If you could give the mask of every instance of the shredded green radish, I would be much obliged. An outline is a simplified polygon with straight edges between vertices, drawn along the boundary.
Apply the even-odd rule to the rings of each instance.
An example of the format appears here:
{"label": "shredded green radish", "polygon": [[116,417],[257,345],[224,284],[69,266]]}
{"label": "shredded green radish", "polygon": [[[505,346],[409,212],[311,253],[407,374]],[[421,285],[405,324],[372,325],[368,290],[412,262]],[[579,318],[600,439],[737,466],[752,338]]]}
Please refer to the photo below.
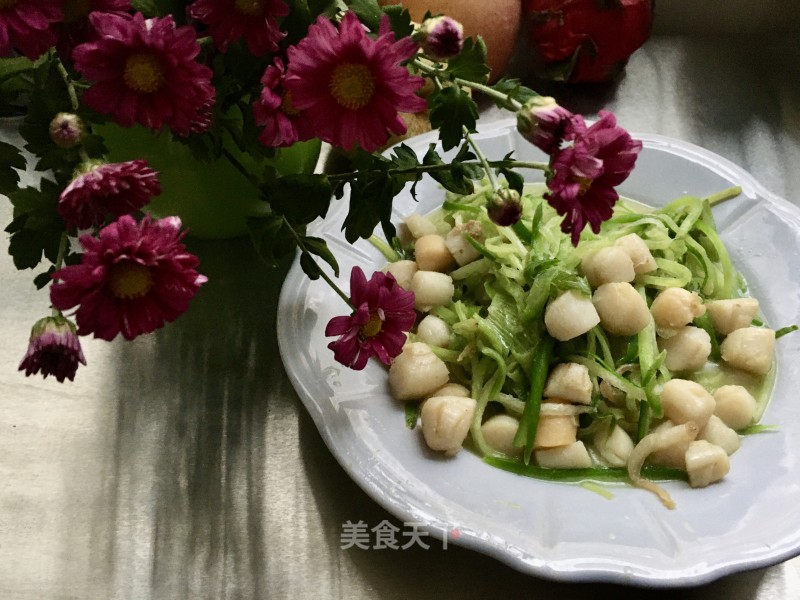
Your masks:
{"label": "shredded green radish", "polygon": [[[486,194],[492,192],[486,183],[468,197],[448,193],[442,208],[427,217],[440,232],[476,220],[483,235],[462,234],[479,258],[450,272],[456,290],[452,302],[429,311],[447,324],[452,335],[446,348],[430,346],[434,353],[447,364],[453,382],[464,384],[477,404],[470,428],[472,447],[489,465],[527,476],[556,481],[633,482],[647,489],[659,488],[646,480],[687,480],[686,470],[647,464],[632,475],[598,446],[598,437],[620,428],[635,444],[666,420],[659,391],[671,378],[695,379],[710,392],[726,383],[730,370],[721,359],[720,346],[722,338],[707,312],[690,323],[708,333],[712,349],[707,363],[712,368],[674,374],[667,368],[668,353],[661,345],[671,333],[658,330],[653,319],[633,336],[614,335],[599,325],[567,341],[558,341],[549,334],[543,318],[548,304],[570,289],[590,299],[593,291],[580,269],[584,258],[630,234],[636,234],[645,244],[656,264],[654,270],[637,275],[633,285],[648,308],[661,290],[678,287],[698,294],[704,303],[747,296],[746,282],[733,266],[713,220],[710,205],[734,196],[741,190],[733,187],[705,200],[685,195],[657,210],[625,199],[618,201],[612,218],[603,224],[598,235],[585,230],[576,248],[560,228],[562,219],[543,198],[544,185],[526,184],[522,197],[523,217],[514,227],[500,227],[491,222],[485,210]],[[548,414],[572,415],[579,423],[575,439],[587,447],[592,467],[548,468],[539,465],[537,438],[544,402],[550,402]],[[545,398],[544,391],[551,370],[562,362],[585,366],[592,383],[591,404],[561,407],[554,414],[553,403],[565,400]],[[519,421],[511,453],[494,448],[486,439],[481,426],[496,414],[510,415]],[[773,371],[764,376],[736,375],[731,381],[744,386],[758,401],[756,416],[760,418],[769,395]],[[401,255],[383,241],[377,247],[392,261]],[[416,421],[417,412],[409,408],[406,419],[410,428]],[[767,430],[754,422],[745,433]],[[412,343],[420,339],[414,331],[408,336]],[[788,326],[778,332],[784,334],[796,329]]]}

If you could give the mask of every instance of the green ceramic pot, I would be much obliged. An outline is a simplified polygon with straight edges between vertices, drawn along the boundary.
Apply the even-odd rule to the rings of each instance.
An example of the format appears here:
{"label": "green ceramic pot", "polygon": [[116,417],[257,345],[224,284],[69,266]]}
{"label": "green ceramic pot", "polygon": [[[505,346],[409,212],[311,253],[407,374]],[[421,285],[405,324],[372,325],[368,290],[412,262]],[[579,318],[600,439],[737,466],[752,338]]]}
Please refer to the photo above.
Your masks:
{"label": "green ceramic pot", "polygon": [[[145,210],[157,217],[178,215],[191,236],[209,239],[217,239],[243,236],[247,231],[246,218],[268,213],[268,206],[258,196],[253,186],[225,157],[208,164],[195,159],[188,148],[165,134],[158,134],[139,126],[124,128],[111,124],[95,127],[95,131],[104,138],[109,149],[108,161],[118,162],[143,158],[158,172],[163,194],[152,200]],[[239,160],[256,174],[268,165],[273,165],[279,175],[312,172],[317,162],[320,151],[320,140],[310,140],[279,150],[276,158],[257,162],[248,156],[238,156]],[[229,150],[235,154],[239,154],[231,143]]]}

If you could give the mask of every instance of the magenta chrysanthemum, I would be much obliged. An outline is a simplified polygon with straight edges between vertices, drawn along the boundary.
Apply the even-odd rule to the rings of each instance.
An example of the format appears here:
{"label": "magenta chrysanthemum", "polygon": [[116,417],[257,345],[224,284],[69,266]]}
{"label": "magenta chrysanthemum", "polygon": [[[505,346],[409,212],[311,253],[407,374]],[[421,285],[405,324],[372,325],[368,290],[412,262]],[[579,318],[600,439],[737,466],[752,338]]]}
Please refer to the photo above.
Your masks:
{"label": "magenta chrysanthemum", "polygon": [[582,118],[577,116],[572,117],[564,139],[572,140],[572,144],[558,151],[552,156],[550,165],[552,173],[547,182],[549,190],[544,196],[563,218],[561,230],[571,235],[572,244],[577,245],[582,231],[587,221],[595,233],[599,232],[601,223],[612,216],[613,207],[619,196],[615,188],[627,178],[633,169],[638,154],[642,148],[642,142],[632,139],[626,130],[616,125],[616,118],[610,113],[601,110],[599,120],[587,129]]}
{"label": "magenta chrysanthemum", "polygon": [[40,372],[45,379],[52,374],[60,383],[66,379],[73,380],[79,363],[86,365],[86,360],[82,351],[80,342],[74,325],[63,316],[42,318],[33,326],[27,351],[19,366],[20,371],[25,371],[26,377]]}
{"label": "magenta chrysanthemum", "polygon": [[14,49],[33,61],[40,56],[55,43],[57,37],[52,25],[63,20],[62,0],[1,0],[0,5],[0,57],[10,56]]}
{"label": "magenta chrysanthemum", "polygon": [[289,6],[282,0],[197,0],[187,8],[190,15],[209,26],[209,33],[220,51],[225,52],[229,44],[243,37],[251,53],[257,56],[261,56],[278,48],[278,44],[285,34],[279,30],[276,18],[286,16],[289,12]]}
{"label": "magenta chrysanthemum", "polygon": [[176,216],[153,221],[148,215],[138,224],[130,215],[125,215],[100,231],[98,237],[84,235],[79,238],[84,250],[80,264],[65,267],[54,273],[50,296],[52,304],[62,311],[78,306],[75,317],[80,335],[93,334],[97,338],[111,341],[120,333],[127,340],[152,331],[175,319],[187,310],[190,301],[207,278],[195,271],[199,262],[196,256],[187,252],[182,242],[181,222]]}
{"label": "magenta chrysanthemum", "polygon": [[344,16],[338,30],[330,20],[322,16],[309,28],[308,35],[295,46],[288,49],[289,63],[284,87],[291,93],[293,107],[303,111],[317,137],[336,146],[351,149],[358,145],[366,151],[373,152],[385,145],[391,134],[404,134],[407,128],[398,112],[419,112],[427,106],[426,102],[414,93],[423,85],[423,78],[412,76],[400,63],[412,57],[416,51],[416,43],[408,37],[397,42],[384,15],[376,40],[369,37],[354,12],[348,12]]}
{"label": "magenta chrysanthemum", "polygon": [[122,163],[112,163],[98,165],[79,175],[64,189],[59,198],[58,209],[68,228],[76,227],[80,229],[103,225],[109,215],[114,218],[139,209],[148,204],[151,198],[161,193],[161,188],[156,171],[147,166],[146,160],[140,159]]}
{"label": "magenta chrysanthemum", "polygon": [[368,282],[360,267],[354,267],[351,272],[350,289],[351,302],[355,310],[351,315],[334,317],[328,324],[325,332],[326,336],[341,336],[327,346],[332,350],[337,361],[355,370],[360,370],[364,368],[369,358],[374,355],[385,364],[390,364],[393,358],[399,355],[406,340],[406,332],[410,330],[416,319],[414,308],[414,294],[401,288],[392,275],[379,272],[374,273]]}
{"label": "magenta chrysanthemum", "polygon": [[256,124],[264,128],[258,139],[265,145],[271,147],[283,147],[292,145],[296,142],[311,139],[314,135],[303,115],[293,107],[289,93],[282,87],[286,68],[280,57],[276,57],[273,64],[267,67],[261,80],[263,87],[259,100],[254,103],[253,111]]}
{"label": "magenta chrysanthemum", "polygon": [[115,12],[121,14],[130,10],[131,6],[130,0],[64,0],[63,5],[64,20],[56,26],[55,30],[58,36],[57,48],[59,53],[64,60],[70,59],[72,50],[75,46],[89,41],[93,38],[94,32],[89,20],[89,14],[93,12]]}
{"label": "magenta chrysanthemum", "polygon": [[130,126],[137,122],[156,131],[166,124],[177,134],[185,135],[190,132],[214,98],[214,89],[211,83],[212,70],[194,60],[201,50],[191,26],[176,27],[172,17],[146,19],[139,12],[132,16],[98,13],[92,13],[89,18],[98,35],[97,39],[77,46],[72,55],[77,70],[94,83],[82,96],[84,103],[102,113],[111,114],[120,125]]}

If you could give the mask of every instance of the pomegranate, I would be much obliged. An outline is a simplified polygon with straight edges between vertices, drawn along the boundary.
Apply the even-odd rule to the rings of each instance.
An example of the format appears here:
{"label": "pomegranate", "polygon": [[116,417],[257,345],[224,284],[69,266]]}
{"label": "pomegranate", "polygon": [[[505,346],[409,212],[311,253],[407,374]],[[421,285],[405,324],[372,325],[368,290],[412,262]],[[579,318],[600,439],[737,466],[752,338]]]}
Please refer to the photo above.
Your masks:
{"label": "pomegranate", "polygon": [[534,67],[537,76],[547,79],[574,82],[600,82],[613,79],[622,71],[630,55],[646,41],[651,33],[655,0],[523,0],[523,14],[528,44],[533,51]]}

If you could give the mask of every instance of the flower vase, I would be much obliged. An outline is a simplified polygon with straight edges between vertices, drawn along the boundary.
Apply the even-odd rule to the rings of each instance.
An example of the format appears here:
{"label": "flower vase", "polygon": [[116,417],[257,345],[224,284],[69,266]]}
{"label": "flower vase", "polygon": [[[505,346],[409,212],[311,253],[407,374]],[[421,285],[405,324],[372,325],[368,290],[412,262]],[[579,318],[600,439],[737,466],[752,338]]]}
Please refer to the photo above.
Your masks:
{"label": "flower vase", "polygon": [[[247,234],[247,218],[269,213],[269,207],[249,180],[229,159],[222,157],[206,162],[195,157],[189,148],[166,133],[156,133],[139,126],[124,128],[111,123],[94,128],[103,137],[108,148],[107,159],[113,163],[144,158],[158,172],[163,192],[144,209],[156,217],[179,216],[190,236],[206,239],[221,239],[241,236]],[[278,175],[313,172],[318,160],[321,143],[315,139],[277,150],[274,158],[255,158],[240,152],[231,141],[225,142],[225,150],[232,154],[244,168],[258,177],[267,167],[273,167]]]}

